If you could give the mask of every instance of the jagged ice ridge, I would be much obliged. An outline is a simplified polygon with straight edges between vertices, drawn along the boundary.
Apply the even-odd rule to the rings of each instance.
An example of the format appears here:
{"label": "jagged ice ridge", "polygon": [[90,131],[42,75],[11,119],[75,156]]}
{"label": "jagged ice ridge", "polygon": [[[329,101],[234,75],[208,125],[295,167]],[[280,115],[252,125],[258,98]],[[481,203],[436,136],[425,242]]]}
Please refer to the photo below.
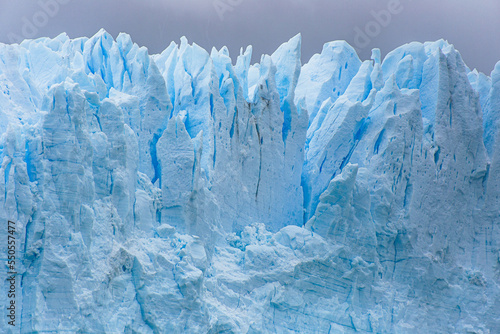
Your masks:
{"label": "jagged ice ridge", "polygon": [[[209,52],[183,38],[158,55],[150,55],[123,33],[114,39],[103,30],[91,38],[70,39],[64,34],[0,47],[0,220],[15,220],[18,231],[17,328],[6,325],[8,282],[2,279],[0,332],[9,333],[385,333],[500,333],[500,61],[489,77],[467,67],[454,47],[443,40],[431,43],[411,43],[394,50],[381,61],[380,50],[373,50],[372,60],[361,61],[352,47],[341,41],[328,43],[303,66],[300,60],[301,35],[296,36],[256,64],[251,65],[251,46],[239,55],[234,66],[226,48]],[[5,261],[7,228],[0,228],[0,257]],[[1,266],[0,277],[6,277],[7,267]]]}

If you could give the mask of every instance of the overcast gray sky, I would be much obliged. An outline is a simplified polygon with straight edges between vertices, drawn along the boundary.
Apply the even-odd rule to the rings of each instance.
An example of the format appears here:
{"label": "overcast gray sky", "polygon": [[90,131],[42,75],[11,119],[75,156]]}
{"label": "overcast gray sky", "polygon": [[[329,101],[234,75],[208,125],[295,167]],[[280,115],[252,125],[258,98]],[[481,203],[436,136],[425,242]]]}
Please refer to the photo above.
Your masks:
{"label": "overcast gray sky", "polygon": [[177,42],[184,34],[190,42],[195,42],[209,51],[213,47],[228,46],[233,60],[239,53],[239,49],[250,44],[254,47],[254,61],[258,61],[263,53],[270,54],[282,43],[298,33],[302,33],[302,47],[303,63],[307,62],[312,55],[320,52],[325,42],[342,39],[347,41],[357,49],[362,59],[369,59],[373,47],[381,48],[383,55],[398,46],[413,41],[428,41],[443,38],[454,44],[461,53],[468,66],[489,74],[500,57],[500,0],[84,0],[0,0],[0,42],[9,43],[20,39],[45,36],[54,37],[64,31],[71,37],[91,36],[102,27],[115,37],[120,32],[127,32],[137,44],[148,47],[151,53],[160,53],[172,40]]}

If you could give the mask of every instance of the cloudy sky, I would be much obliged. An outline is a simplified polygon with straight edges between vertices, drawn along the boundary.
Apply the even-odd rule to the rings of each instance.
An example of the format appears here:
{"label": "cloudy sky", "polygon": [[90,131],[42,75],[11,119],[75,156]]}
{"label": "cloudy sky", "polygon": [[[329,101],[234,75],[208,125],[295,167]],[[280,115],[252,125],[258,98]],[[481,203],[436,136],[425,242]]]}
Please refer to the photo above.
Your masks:
{"label": "cloudy sky", "polygon": [[71,37],[90,36],[103,27],[115,37],[120,32],[128,32],[137,44],[148,47],[151,53],[159,53],[172,41],[178,42],[182,35],[208,50],[213,46],[219,48],[227,44],[234,60],[241,48],[251,44],[254,48],[254,61],[258,61],[263,53],[272,53],[279,45],[298,33],[302,33],[302,54],[304,63],[315,53],[320,52],[325,42],[341,39],[347,41],[356,48],[362,59],[370,58],[371,48],[378,47],[384,54],[398,46],[413,41],[429,41],[443,38],[454,44],[470,67],[489,74],[500,57],[500,0],[14,0],[0,0],[0,41],[5,43],[16,42],[21,39],[45,36],[53,37],[64,31]]}

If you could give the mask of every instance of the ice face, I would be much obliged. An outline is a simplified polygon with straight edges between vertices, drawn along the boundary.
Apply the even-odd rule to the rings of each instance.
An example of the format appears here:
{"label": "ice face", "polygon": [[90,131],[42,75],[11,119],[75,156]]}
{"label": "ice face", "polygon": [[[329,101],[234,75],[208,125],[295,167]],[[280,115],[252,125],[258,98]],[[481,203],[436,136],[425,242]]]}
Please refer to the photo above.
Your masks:
{"label": "ice face", "polygon": [[[17,328],[0,321],[1,332],[176,333],[357,333],[495,333],[500,331],[500,73],[500,62],[489,76],[469,70],[453,46],[444,41],[407,44],[388,54],[383,61],[375,48],[371,60],[362,61],[346,42],[330,42],[304,66],[300,61],[301,36],[296,36],[256,64],[251,64],[252,47],[242,50],[234,65],[226,48],[209,52],[183,38],[179,45],[173,43],[160,55],[150,55],[122,33],[115,40],[103,30],[91,38],[69,39],[66,35],[28,41],[15,45],[0,45],[0,218],[17,222]],[[2,280],[2,294],[7,295],[8,281]],[[0,299],[4,317],[8,299]],[[0,238],[7,239],[7,228],[0,229]],[[6,244],[1,245],[2,254],[7,254]],[[0,274],[7,276],[5,265]]]}

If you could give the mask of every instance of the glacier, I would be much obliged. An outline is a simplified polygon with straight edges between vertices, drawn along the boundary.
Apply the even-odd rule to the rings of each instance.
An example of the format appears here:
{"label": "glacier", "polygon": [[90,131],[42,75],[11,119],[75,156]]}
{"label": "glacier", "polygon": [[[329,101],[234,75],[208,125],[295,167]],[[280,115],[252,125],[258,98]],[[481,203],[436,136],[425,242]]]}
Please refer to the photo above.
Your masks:
{"label": "glacier", "polygon": [[0,44],[0,176],[0,260],[7,263],[7,220],[17,223],[16,327],[7,324],[8,265],[1,265],[0,333],[482,333],[500,334],[500,61],[489,76],[467,67],[456,49],[445,41],[404,44],[382,59],[380,50],[374,49],[370,60],[361,61],[353,48],[343,40],[328,43],[305,64],[301,64],[301,38],[299,34],[253,65],[251,46],[241,51],[234,64],[227,48],[206,50],[182,37],[180,44],[172,43],[160,54],[151,55],[122,32],[116,40],[103,29],[91,38],[70,39],[66,34],[9,45]]}

